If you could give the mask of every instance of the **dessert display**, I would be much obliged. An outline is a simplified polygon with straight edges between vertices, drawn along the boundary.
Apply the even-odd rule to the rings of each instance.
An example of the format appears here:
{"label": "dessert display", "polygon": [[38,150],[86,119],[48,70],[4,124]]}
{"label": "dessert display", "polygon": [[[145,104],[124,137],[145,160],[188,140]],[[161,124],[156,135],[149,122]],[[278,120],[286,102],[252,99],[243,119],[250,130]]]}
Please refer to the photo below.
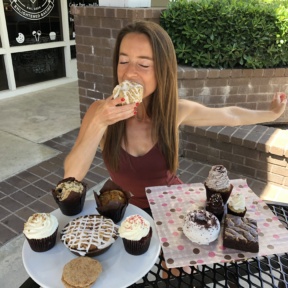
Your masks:
{"label": "dessert display", "polygon": [[59,224],[57,218],[53,215],[49,213],[36,213],[29,217],[26,223],[24,223],[24,228],[23,232],[32,250],[36,252],[44,252],[49,250],[55,246],[57,233]]}
{"label": "dessert display", "polygon": [[208,201],[206,203],[206,211],[208,211],[215,215],[221,223],[222,218],[224,214],[224,205],[223,200],[219,192],[214,194],[212,194],[212,195]]}
{"label": "dessert display", "polygon": [[112,220],[107,218],[100,215],[85,215],[72,220],[64,227],[61,233],[61,240],[68,249],[73,253],[77,255],[84,256],[89,256],[93,257],[101,254],[108,250],[118,237],[118,226],[114,224]]}
{"label": "dessert display", "polygon": [[126,252],[132,255],[141,255],[145,253],[149,248],[152,236],[152,229],[149,222],[141,216],[137,214],[128,217],[122,222],[119,231],[119,235],[122,239]]}
{"label": "dessert display", "polygon": [[108,179],[98,193],[94,191],[94,196],[97,206],[96,208],[99,214],[111,219],[116,223],[120,222],[123,218],[131,196],[130,192],[125,191],[110,179]]}
{"label": "dessert display", "polygon": [[124,98],[125,100],[123,104],[123,105],[127,104],[138,103],[142,102],[143,92],[143,86],[135,82],[131,82],[131,81],[126,80],[117,85],[113,90],[113,98],[115,99],[118,97]]}
{"label": "dessert display", "polygon": [[236,216],[227,214],[224,221],[223,244],[224,247],[243,251],[256,253],[259,252],[258,234],[257,227],[257,221],[253,219]]}
{"label": "dessert display", "polygon": [[82,211],[86,196],[87,187],[85,183],[79,181],[72,177],[70,177],[62,180],[57,184],[56,188],[52,190],[52,194],[54,199],[59,206],[62,213],[67,216],[73,216],[78,214]]}
{"label": "dessert display", "polygon": [[232,194],[229,199],[229,201],[227,205],[227,211],[228,213],[236,216],[243,217],[245,216],[247,210],[246,205],[245,199],[244,195],[240,193],[235,193],[237,194]]}
{"label": "dessert display", "polygon": [[227,202],[229,198],[233,188],[233,185],[231,184],[227,174],[227,169],[222,165],[214,165],[216,166],[212,166],[206,179],[204,183],[204,187],[205,185],[207,199],[210,199],[211,195],[216,193],[220,193],[221,196],[225,205]]}
{"label": "dessert display", "polygon": [[102,266],[100,262],[95,259],[88,257],[79,257],[75,258],[70,261],[64,266],[62,274],[62,279],[61,277],[62,282],[66,288],[88,288],[92,286],[96,281],[99,277],[102,272]]}
{"label": "dessert display", "polygon": [[183,230],[184,235],[191,241],[198,244],[203,245],[208,245],[217,239],[219,235],[220,229],[220,223],[216,216],[209,212],[204,210],[198,209],[200,210],[189,211],[185,217],[184,221]]}

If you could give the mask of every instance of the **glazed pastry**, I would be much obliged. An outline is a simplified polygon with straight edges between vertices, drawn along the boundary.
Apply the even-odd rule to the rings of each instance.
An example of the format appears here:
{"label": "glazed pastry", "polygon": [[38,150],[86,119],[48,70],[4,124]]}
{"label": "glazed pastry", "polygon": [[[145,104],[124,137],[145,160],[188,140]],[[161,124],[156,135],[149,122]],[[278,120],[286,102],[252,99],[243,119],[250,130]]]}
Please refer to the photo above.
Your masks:
{"label": "glazed pastry", "polygon": [[84,215],[86,216],[81,216],[69,222],[64,228],[61,233],[61,239],[64,244],[69,250],[75,254],[78,254],[82,256],[90,256],[99,255],[104,252],[114,243],[118,236],[118,226],[114,224],[112,220],[107,218],[100,215]]}
{"label": "glazed pastry", "polygon": [[137,83],[126,80],[125,80],[114,88],[113,91],[113,98],[115,99],[118,97],[124,98],[125,100],[124,104],[140,103],[142,102],[143,92],[143,86]]}

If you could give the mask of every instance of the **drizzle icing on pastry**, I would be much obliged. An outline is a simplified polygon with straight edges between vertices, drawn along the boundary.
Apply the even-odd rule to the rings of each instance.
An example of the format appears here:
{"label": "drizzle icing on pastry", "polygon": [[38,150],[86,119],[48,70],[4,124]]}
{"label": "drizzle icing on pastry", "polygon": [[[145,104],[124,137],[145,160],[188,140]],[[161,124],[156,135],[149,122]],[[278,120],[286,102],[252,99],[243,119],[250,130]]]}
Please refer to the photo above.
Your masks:
{"label": "drizzle icing on pastry", "polygon": [[66,247],[72,251],[78,253],[82,256],[91,251],[98,249],[103,249],[109,246],[114,243],[118,236],[118,226],[110,219],[104,217],[100,215],[86,215],[77,218],[69,222],[67,226],[62,230],[62,234],[61,239]]}

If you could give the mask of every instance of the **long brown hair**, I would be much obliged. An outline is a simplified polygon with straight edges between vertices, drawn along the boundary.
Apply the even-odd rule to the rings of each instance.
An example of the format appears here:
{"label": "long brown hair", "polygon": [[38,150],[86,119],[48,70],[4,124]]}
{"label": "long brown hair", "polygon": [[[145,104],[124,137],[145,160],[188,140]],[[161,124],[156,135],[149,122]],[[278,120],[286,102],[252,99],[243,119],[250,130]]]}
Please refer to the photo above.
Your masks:
{"label": "long brown hair", "polygon": [[[144,34],[148,37],[152,47],[155,73],[156,77],[157,85],[156,89],[153,94],[149,96],[149,103],[146,111],[152,122],[152,139],[156,139],[161,150],[167,162],[168,169],[175,173],[178,167],[178,130],[177,123],[178,97],[177,68],[177,64],[175,52],[173,44],[167,32],[159,25],[153,22],[143,21],[137,21],[123,28],[120,31],[117,38],[114,51],[113,68],[114,85],[118,85],[117,69],[119,58],[119,52],[122,39],[129,33],[139,33]],[[126,121],[121,121],[107,127],[105,141],[102,153],[111,168],[115,170],[119,169],[119,157],[122,137],[126,138]]]}

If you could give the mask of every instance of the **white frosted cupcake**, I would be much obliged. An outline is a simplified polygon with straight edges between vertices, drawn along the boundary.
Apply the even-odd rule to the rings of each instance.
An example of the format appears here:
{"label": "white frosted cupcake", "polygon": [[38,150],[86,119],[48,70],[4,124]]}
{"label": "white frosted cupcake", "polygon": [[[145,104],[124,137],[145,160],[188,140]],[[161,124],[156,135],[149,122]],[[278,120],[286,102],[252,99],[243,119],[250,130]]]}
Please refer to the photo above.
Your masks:
{"label": "white frosted cupcake", "polygon": [[205,181],[204,184],[206,191],[207,200],[209,200],[212,195],[216,193],[220,193],[221,196],[225,205],[227,202],[229,198],[233,188],[233,186],[230,182],[228,175],[227,169],[222,165],[216,165],[212,166],[209,172],[208,176]]}
{"label": "white frosted cupcake", "polygon": [[23,232],[32,250],[36,252],[42,252],[47,251],[54,247],[56,240],[57,233],[59,224],[57,218],[53,215],[49,213],[36,213],[29,217],[29,218],[25,224],[24,223],[24,228]]}
{"label": "white frosted cupcake", "polygon": [[247,211],[245,198],[243,194],[239,193],[235,194],[232,194],[230,197],[227,207],[227,212],[230,214],[241,217],[244,217]]}
{"label": "white frosted cupcake", "polygon": [[122,222],[118,232],[120,237],[122,238],[125,249],[129,254],[135,255],[139,255],[143,254],[148,250],[152,236],[152,229],[149,222],[141,216],[137,214],[128,217]]}

